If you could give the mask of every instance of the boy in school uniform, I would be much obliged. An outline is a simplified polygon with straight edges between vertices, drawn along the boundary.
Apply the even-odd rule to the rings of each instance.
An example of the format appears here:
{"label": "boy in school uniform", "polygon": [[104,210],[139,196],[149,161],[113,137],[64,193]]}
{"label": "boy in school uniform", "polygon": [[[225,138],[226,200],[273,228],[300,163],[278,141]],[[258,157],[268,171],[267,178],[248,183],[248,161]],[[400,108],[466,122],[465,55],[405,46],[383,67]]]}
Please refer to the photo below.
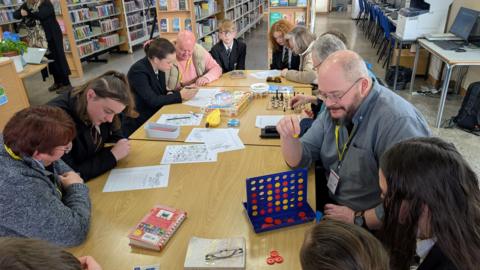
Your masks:
{"label": "boy in school uniform", "polygon": [[225,73],[234,70],[245,70],[246,44],[236,39],[236,34],[237,34],[235,25],[232,21],[227,19],[222,21],[219,25],[219,37],[221,41],[216,44],[212,48],[210,52],[212,56],[216,61],[222,68],[222,72]]}

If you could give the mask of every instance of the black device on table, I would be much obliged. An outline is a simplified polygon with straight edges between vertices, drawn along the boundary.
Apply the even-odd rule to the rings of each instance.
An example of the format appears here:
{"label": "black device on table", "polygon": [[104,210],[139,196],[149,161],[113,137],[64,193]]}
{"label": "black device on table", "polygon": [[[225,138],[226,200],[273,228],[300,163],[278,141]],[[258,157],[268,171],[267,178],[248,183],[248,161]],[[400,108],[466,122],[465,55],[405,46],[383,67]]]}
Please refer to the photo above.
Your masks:
{"label": "black device on table", "polygon": [[433,41],[434,44],[445,50],[456,50],[468,44],[468,42],[471,32],[478,20],[480,13],[479,11],[474,10],[463,7],[461,7],[451,27],[449,32],[453,34],[462,40],[441,40]]}
{"label": "black device on table", "polygon": [[261,129],[261,132],[260,137],[265,139],[269,139],[280,138],[280,136],[278,132],[277,131],[276,126],[265,126],[265,127]]}

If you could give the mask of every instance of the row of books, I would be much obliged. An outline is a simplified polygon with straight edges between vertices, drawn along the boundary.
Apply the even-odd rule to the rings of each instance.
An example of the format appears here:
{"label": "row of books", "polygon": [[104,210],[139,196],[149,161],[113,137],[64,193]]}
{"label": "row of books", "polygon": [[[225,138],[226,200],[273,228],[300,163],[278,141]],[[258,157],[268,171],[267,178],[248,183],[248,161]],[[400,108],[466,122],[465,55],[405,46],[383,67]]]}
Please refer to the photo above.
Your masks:
{"label": "row of books", "polygon": [[85,26],[75,27],[73,30],[74,36],[76,40],[83,39],[93,35],[95,34],[93,32],[89,25],[83,25]]}
{"label": "row of books", "polygon": [[170,29],[170,27],[168,18],[161,19],[160,22],[160,32],[179,32],[181,29],[193,31],[192,30],[191,18],[185,18],[183,22],[183,27],[181,24],[180,18],[176,17],[175,16],[172,20],[172,25]]}
{"label": "row of books", "polygon": [[121,40],[119,35],[116,33],[110,35],[104,36],[94,39],[90,40],[87,42],[79,44],[77,46],[79,53],[80,57],[90,54],[105,48],[114,46],[120,43]]}
{"label": "row of books", "polygon": [[141,4],[135,1],[126,1],[124,2],[125,12],[129,12],[139,10],[141,10],[142,7],[139,5]]}
{"label": "row of books", "polygon": [[159,8],[161,11],[165,11],[188,10],[188,0],[159,0]]}
{"label": "row of books", "polygon": [[305,25],[306,21],[306,15],[305,11],[287,12],[289,11],[285,12],[270,12],[270,25],[271,25],[281,19],[284,19],[289,21],[294,24],[299,25]]}
{"label": "row of books", "polygon": [[93,19],[94,18],[108,16],[116,14],[116,10],[117,10],[113,4],[107,4],[105,5],[97,6],[96,5],[95,10],[93,10],[89,8],[82,8],[74,9],[69,11],[72,22],[73,23],[81,22],[85,20]]}
{"label": "row of books", "polygon": [[210,51],[213,46],[217,43],[219,42],[218,33],[219,32],[215,32],[210,35],[206,36],[201,40],[200,39],[200,43],[206,50]]}
{"label": "row of books", "polygon": [[129,26],[143,22],[143,17],[138,13],[133,13],[135,14],[128,15],[127,18],[127,23]]}
{"label": "row of books", "polygon": [[249,12],[253,9],[257,7],[258,7],[259,3],[258,1],[251,1],[249,2],[248,2],[243,5],[239,5],[234,8],[227,11],[226,10],[225,17],[226,19],[235,20],[236,20],[241,17],[245,14]]}
{"label": "row of books", "polygon": [[132,42],[138,39],[144,38],[146,35],[145,31],[142,27],[141,29],[134,30],[129,33],[130,39]]}
{"label": "row of books", "polygon": [[307,7],[307,0],[270,0],[270,5],[271,7],[286,6]]}
{"label": "row of books", "polygon": [[106,32],[121,28],[121,24],[119,18],[111,18],[113,19],[108,19],[99,21],[97,22],[93,22],[92,25],[94,25],[98,23],[100,27],[102,32]]}
{"label": "row of books", "polygon": [[198,23],[196,24],[197,32],[198,37],[202,37],[213,31],[217,29],[217,19],[215,18],[210,18],[206,20]]}
{"label": "row of books", "polygon": [[195,11],[196,19],[197,19],[216,13],[218,10],[218,6],[216,1],[214,0],[208,0],[207,2],[203,2],[195,3]]}
{"label": "row of books", "polygon": [[67,4],[69,5],[74,4],[79,4],[83,3],[88,4],[96,4],[97,1],[89,0],[67,0]]}
{"label": "row of books", "polygon": [[3,5],[9,5],[7,6],[14,5],[20,5],[25,1],[19,0],[0,0],[0,6]]}
{"label": "row of books", "polygon": [[0,12],[0,23],[6,23],[10,22],[14,20],[13,16],[14,10],[15,9],[1,9]]}

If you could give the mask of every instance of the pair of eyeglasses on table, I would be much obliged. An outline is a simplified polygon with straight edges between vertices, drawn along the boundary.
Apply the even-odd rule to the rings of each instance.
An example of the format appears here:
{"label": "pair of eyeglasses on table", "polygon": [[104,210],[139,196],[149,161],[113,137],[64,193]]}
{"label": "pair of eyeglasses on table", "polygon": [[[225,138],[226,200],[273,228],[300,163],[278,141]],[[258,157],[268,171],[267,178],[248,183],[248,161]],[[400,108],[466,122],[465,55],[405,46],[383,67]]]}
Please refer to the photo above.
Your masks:
{"label": "pair of eyeglasses on table", "polygon": [[226,249],[218,250],[214,252],[208,253],[205,256],[205,261],[207,262],[211,262],[217,260],[225,259],[230,258],[236,256],[242,255],[244,253],[243,248],[234,248],[230,249]]}

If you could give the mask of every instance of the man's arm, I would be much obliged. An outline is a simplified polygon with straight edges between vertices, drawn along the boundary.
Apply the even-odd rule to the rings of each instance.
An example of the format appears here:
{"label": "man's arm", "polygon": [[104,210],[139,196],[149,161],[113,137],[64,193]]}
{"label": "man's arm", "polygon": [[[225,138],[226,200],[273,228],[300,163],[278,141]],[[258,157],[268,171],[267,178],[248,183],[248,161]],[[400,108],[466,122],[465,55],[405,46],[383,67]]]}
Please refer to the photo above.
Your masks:
{"label": "man's arm", "polygon": [[200,75],[200,79],[202,77],[207,78],[209,82],[212,82],[218,79],[222,74],[222,69],[217,62],[213,58],[208,51],[205,51],[205,69],[207,72],[201,76]]}

